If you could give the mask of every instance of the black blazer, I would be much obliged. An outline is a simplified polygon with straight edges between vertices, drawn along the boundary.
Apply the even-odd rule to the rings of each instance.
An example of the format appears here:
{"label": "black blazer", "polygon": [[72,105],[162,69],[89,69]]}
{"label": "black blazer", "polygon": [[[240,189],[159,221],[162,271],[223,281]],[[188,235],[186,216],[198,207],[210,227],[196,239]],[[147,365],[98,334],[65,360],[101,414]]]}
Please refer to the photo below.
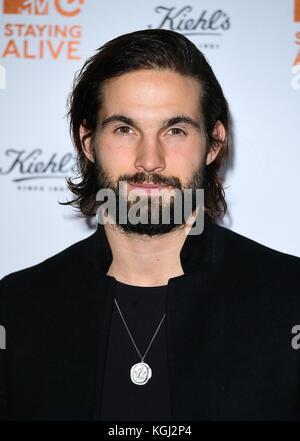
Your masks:
{"label": "black blazer", "polygon": [[[203,234],[187,236],[180,254],[184,275],[169,279],[167,291],[167,351],[173,420],[262,420],[300,419],[300,350],[291,343],[298,335],[291,332],[294,325],[300,325],[299,258],[273,250],[206,220]],[[112,310],[115,278],[105,275],[113,258],[103,227],[99,224],[95,233],[41,263],[5,276],[0,282],[0,323],[6,329],[6,349],[0,349],[0,415],[2,419],[19,420],[99,420],[108,335]]]}

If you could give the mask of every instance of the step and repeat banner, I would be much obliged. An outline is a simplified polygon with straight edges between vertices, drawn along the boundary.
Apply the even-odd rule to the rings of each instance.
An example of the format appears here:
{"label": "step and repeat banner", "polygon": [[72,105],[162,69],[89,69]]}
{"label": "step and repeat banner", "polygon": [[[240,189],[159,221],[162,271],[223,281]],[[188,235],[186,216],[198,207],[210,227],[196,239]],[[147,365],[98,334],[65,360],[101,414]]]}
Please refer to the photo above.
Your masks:
{"label": "step and repeat banner", "polygon": [[76,175],[76,162],[66,117],[66,102],[74,76],[86,60],[105,42],[121,34],[148,28],[170,29],[186,35],[205,55],[219,80],[230,106],[234,125],[234,142],[232,156],[224,177],[229,212],[220,223],[228,228],[272,248],[294,255],[300,255],[299,226],[299,197],[300,59],[300,0],[146,0],[107,1],[97,0],[0,0],[0,198],[1,216],[0,221],[1,255],[0,278],[11,272],[34,265],[93,233],[96,227],[96,218],[89,223],[72,208],[57,203],[72,198],[64,178]]}

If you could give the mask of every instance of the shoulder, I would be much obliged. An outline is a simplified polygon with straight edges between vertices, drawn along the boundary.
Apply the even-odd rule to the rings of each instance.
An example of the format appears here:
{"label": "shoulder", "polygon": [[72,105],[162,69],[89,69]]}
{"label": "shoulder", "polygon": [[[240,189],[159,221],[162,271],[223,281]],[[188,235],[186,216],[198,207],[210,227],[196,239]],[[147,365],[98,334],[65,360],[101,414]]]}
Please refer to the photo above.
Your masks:
{"label": "shoulder", "polygon": [[296,256],[276,250],[238,233],[233,231],[228,228],[214,223],[212,224],[212,228],[216,235],[222,238],[224,245],[228,251],[230,251],[237,256],[242,254],[246,257],[250,259],[254,258],[269,258],[282,262],[284,261],[289,262],[296,264],[296,265],[300,263],[300,258]]}
{"label": "shoulder", "polygon": [[93,240],[95,233],[88,237],[75,243],[54,255],[39,263],[21,270],[16,271],[4,276],[0,281],[0,298],[7,290],[11,295],[18,292],[25,291],[29,292],[39,288],[47,291],[54,285],[65,284],[78,273],[83,266],[88,265],[92,258],[94,241]]}
{"label": "shoulder", "polygon": [[293,283],[299,285],[300,263],[300,258],[296,256],[275,250],[249,238],[217,224],[212,224],[213,237],[215,242],[215,249],[221,249],[222,259],[222,264],[224,271],[229,270],[234,271],[237,277],[240,275],[255,280],[281,282]]}

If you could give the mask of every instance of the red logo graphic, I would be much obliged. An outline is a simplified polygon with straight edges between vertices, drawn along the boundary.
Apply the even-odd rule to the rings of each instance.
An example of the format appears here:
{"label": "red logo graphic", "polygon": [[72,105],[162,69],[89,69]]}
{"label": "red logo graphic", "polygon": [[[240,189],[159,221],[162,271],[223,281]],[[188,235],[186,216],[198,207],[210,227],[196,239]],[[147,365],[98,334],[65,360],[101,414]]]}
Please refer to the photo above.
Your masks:
{"label": "red logo graphic", "polygon": [[[49,0],[4,0],[4,4],[3,9],[4,14],[18,14],[41,15],[49,15]],[[84,0],[54,0],[54,5],[57,12],[62,15],[66,17],[73,17],[77,15],[81,12],[81,8],[78,6],[84,4]]]}
{"label": "red logo graphic", "polygon": [[300,0],[294,0],[294,21],[296,22],[300,22]]}
{"label": "red logo graphic", "polygon": [[39,15],[44,15],[48,14],[49,10],[49,4],[48,0],[44,1],[44,0],[39,1],[39,0],[12,0],[4,0],[4,14],[21,14],[25,13]]}

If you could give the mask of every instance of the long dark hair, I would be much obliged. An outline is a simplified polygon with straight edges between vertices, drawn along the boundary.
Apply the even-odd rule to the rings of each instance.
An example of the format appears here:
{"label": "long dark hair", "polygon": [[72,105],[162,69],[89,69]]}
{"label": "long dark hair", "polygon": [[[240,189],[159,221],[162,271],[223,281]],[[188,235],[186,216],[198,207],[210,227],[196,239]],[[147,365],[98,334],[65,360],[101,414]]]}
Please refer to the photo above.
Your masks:
{"label": "long dark hair", "polygon": [[[204,198],[205,210],[213,221],[226,212],[227,206],[221,177],[217,174],[228,158],[231,142],[231,125],[228,105],[220,85],[205,57],[192,42],[182,35],[173,31],[158,29],[147,29],[119,36],[105,44],[97,50],[96,54],[87,60],[80,71],[76,74],[71,92],[68,98],[68,115],[70,126],[70,132],[77,154],[77,165],[79,173],[75,179],[80,179],[79,183],[74,183],[71,178],[67,178],[67,185],[71,192],[76,195],[75,199],[59,204],[75,206],[84,216],[93,216],[96,212],[96,194],[98,190],[96,165],[87,158],[83,151],[79,133],[80,124],[84,126],[89,132],[83,137],[83,142],[90,137],[93,144],[97,129],[97,115],[101,104],[103,87],[106,80],[138,69],[167,69],[183,75],[187,75],[195,78],[200,82],[202,91],[199,101],[204,117],[204,129],[207,142],[206,154],[210,148],[218,148],[221,141],[221,148],[215,160],[205,167]],[[222,122],[226,131],[226,137],[224,141],[216,140],[212,134],[215,124],[218,120]]]}

